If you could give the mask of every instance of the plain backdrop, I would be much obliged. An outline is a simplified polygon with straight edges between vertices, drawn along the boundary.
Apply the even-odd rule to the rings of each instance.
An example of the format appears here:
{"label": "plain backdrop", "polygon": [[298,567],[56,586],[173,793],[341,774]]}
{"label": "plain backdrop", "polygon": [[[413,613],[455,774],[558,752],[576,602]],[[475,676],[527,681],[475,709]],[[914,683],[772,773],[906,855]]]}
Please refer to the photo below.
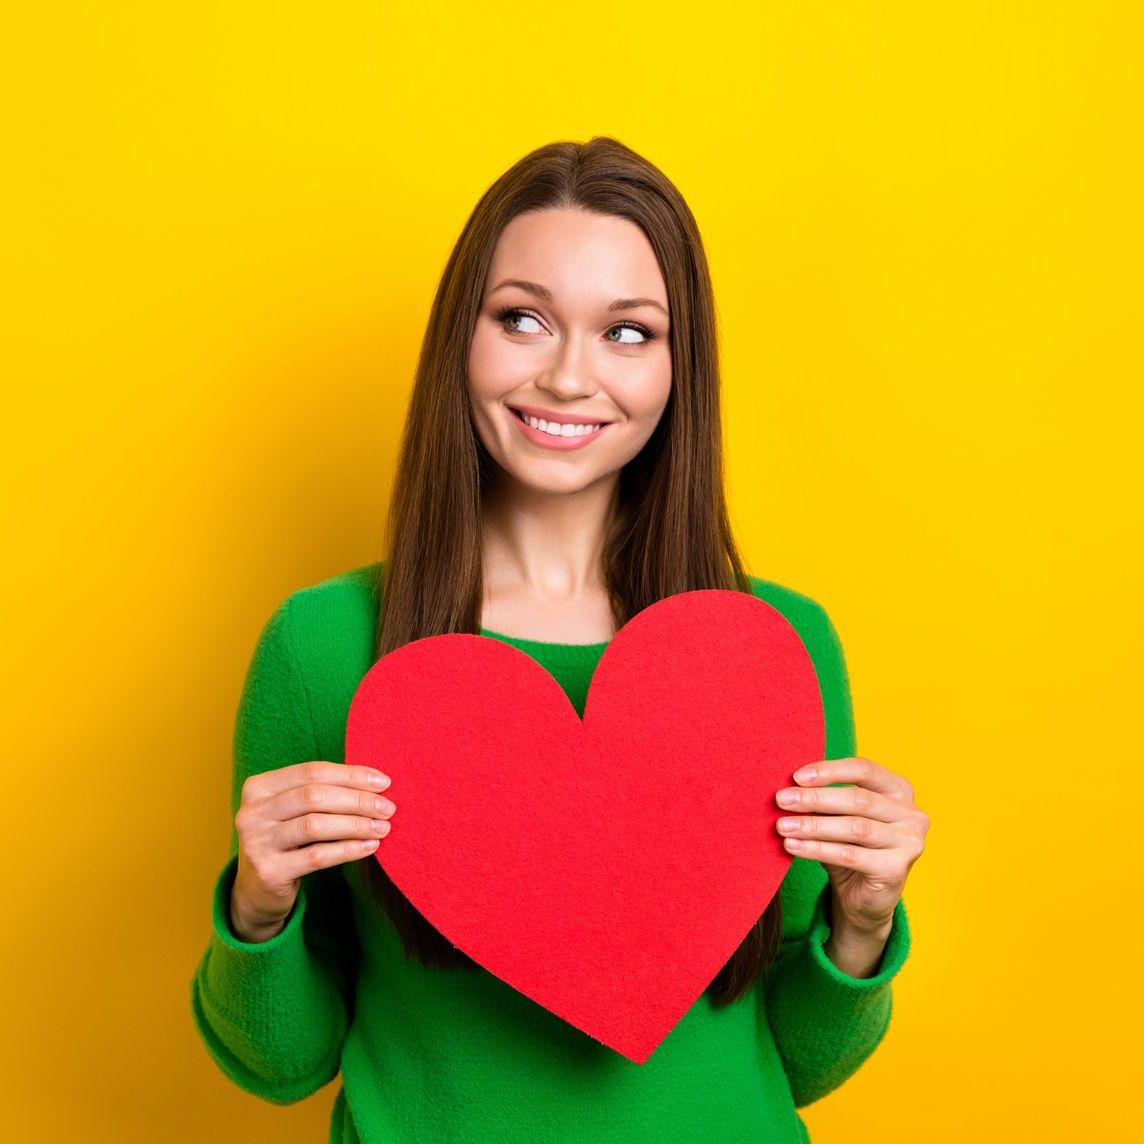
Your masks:
{"label": "plain backdrop", "polygon": [[159,6],[113,2],[11,11],[0,46],[4,540],[4,924],[1,1131],[8,1140],[324,1141],[334,1085],[295,1107],[273,1108],[231,1085],[208,1057],[192,1026],[188,984],[209,936],[209,893],[229,844],[230,741],[241,682],[260,627],[290,591],[377,559],[399,434],[430,300],[452,243],[480,194],[513,161],[542,143],[611,133],[655,162],[677,183],[699,220],[715,278],[723,355],[727,461],[735,527],[752,572],[814,596],[834,619],[849,661],[860,752],[909,777],[934,825],[905,891],[915,938],[883,1046],[841,1089],[803,1111],[816,1144],[1114,1140],[1133,1133],[1141,1004],[1136,988],[1140,646],[1141,183],[1138,7],[1129,3],[970,3],[441,6],[350,3]]}

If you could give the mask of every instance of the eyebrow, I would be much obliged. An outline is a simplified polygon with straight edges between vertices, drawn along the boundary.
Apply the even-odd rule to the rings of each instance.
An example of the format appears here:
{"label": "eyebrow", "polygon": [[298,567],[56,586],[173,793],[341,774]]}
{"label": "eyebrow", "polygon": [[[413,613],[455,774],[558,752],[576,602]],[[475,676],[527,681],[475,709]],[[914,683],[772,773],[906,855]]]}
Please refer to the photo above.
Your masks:
{"label": "eyebrow", "polygon": [[[550,290],[542,285],[530,281],[517,279],[506,279],[488,292],[491,294],[506,287],[513,286],[520,288],[550,303],[554,300]],[[665,316],[669,316],[666,308],[659,302],[653,299],[641,297],[617,299],[608,305],[607,310],[612,311],[636,309],[646,305],[659,309]]]}

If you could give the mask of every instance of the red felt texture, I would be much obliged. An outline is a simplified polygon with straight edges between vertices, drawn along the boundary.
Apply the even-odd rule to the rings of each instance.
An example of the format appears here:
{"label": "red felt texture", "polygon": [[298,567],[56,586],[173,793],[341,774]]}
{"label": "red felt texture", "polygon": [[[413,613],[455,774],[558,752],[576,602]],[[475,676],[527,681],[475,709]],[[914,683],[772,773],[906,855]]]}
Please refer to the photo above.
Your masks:
{"label": "red felt texture", "polygon": [[791,863],[774,826],[779,813],[773,797],[798,767],[823,758],[825,732],[822,699],[812,660],[794,628],[776,609],[746,592],[703,590],[669,596],[638,613],[614,635],[595,670],[581,720],[555,679],[524,651],[489,637],[461,634],[427,637],[398,648],[374,664],[355,691],[347,722],[345,763],[374,766],[390,776],[396,815],[375,856],[405,896],[449,941],[514,989],[632,1061],[642,1064],[695,1002],[765,910]]}

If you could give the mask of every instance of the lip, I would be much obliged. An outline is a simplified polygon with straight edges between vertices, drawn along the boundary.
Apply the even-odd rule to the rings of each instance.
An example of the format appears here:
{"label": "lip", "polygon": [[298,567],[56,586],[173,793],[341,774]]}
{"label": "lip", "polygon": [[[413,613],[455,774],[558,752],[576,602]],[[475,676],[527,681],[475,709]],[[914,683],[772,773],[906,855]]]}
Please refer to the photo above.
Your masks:
{"label": "lip", "polygon": [[[544,448],[560,451],[575,450],[586,446],[605,433],[610,422],[599,422],[603,427],[595,430],[588,434],[575,437],[566,437],[556,436],[532,427],[517,414],[513,407],[506,407],[510,418],[530,442]],[[593,423],[588,421],[578,422],[565,420],[560,423],[584,424]],[[523,411],[527,412],[527,407],[521,407]]]}
{"label": "lip", "polygon": [[549,423],[570,424],[609,424],[610,422],[604,419],[578,416],[550,411],[535,407],[521,406],[508,406],[509,409],[520,411],[529,416],[539,419],[543,419]]}

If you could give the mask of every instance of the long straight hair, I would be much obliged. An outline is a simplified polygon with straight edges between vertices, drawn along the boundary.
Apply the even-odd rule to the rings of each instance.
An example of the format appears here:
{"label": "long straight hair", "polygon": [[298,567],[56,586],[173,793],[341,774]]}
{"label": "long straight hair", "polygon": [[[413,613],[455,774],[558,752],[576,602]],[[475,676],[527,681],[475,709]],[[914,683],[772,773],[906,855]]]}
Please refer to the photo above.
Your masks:
{"label": "long straight hair", "polygon": [[[630,220],[640,226],[652,246],[667,287],[673,383],[663,415],[641,452],[620,471],[616,504],[605,539],[602,569],[616,630],[646,607],[673,594],[702,589],[751,590],[732,536],[725,498],[715,309],[706,256],[695,219],[676,187],[653,165],[613,137],[597,136],[585,143],[558,141],[531,151],[498,178],[480,198],[452,250],[435,295],[416,370],[385,527],[386,552],[376,587],[380,600],[375,659],[413,640],[448,633],[479,634],[483,596],[482,503],[493,463],[474,428],[467,376],[467,359],[496,243],[505,226],[522,212],[569,208]],[[476,966],[415,909],[375,860],[362,864],[376,900],[396,927],[407,957],[441,968]],[[706,990],[716,1006],[744,997],[764,966],[776,956],[781,940],[781,905],[778,893]]]}

